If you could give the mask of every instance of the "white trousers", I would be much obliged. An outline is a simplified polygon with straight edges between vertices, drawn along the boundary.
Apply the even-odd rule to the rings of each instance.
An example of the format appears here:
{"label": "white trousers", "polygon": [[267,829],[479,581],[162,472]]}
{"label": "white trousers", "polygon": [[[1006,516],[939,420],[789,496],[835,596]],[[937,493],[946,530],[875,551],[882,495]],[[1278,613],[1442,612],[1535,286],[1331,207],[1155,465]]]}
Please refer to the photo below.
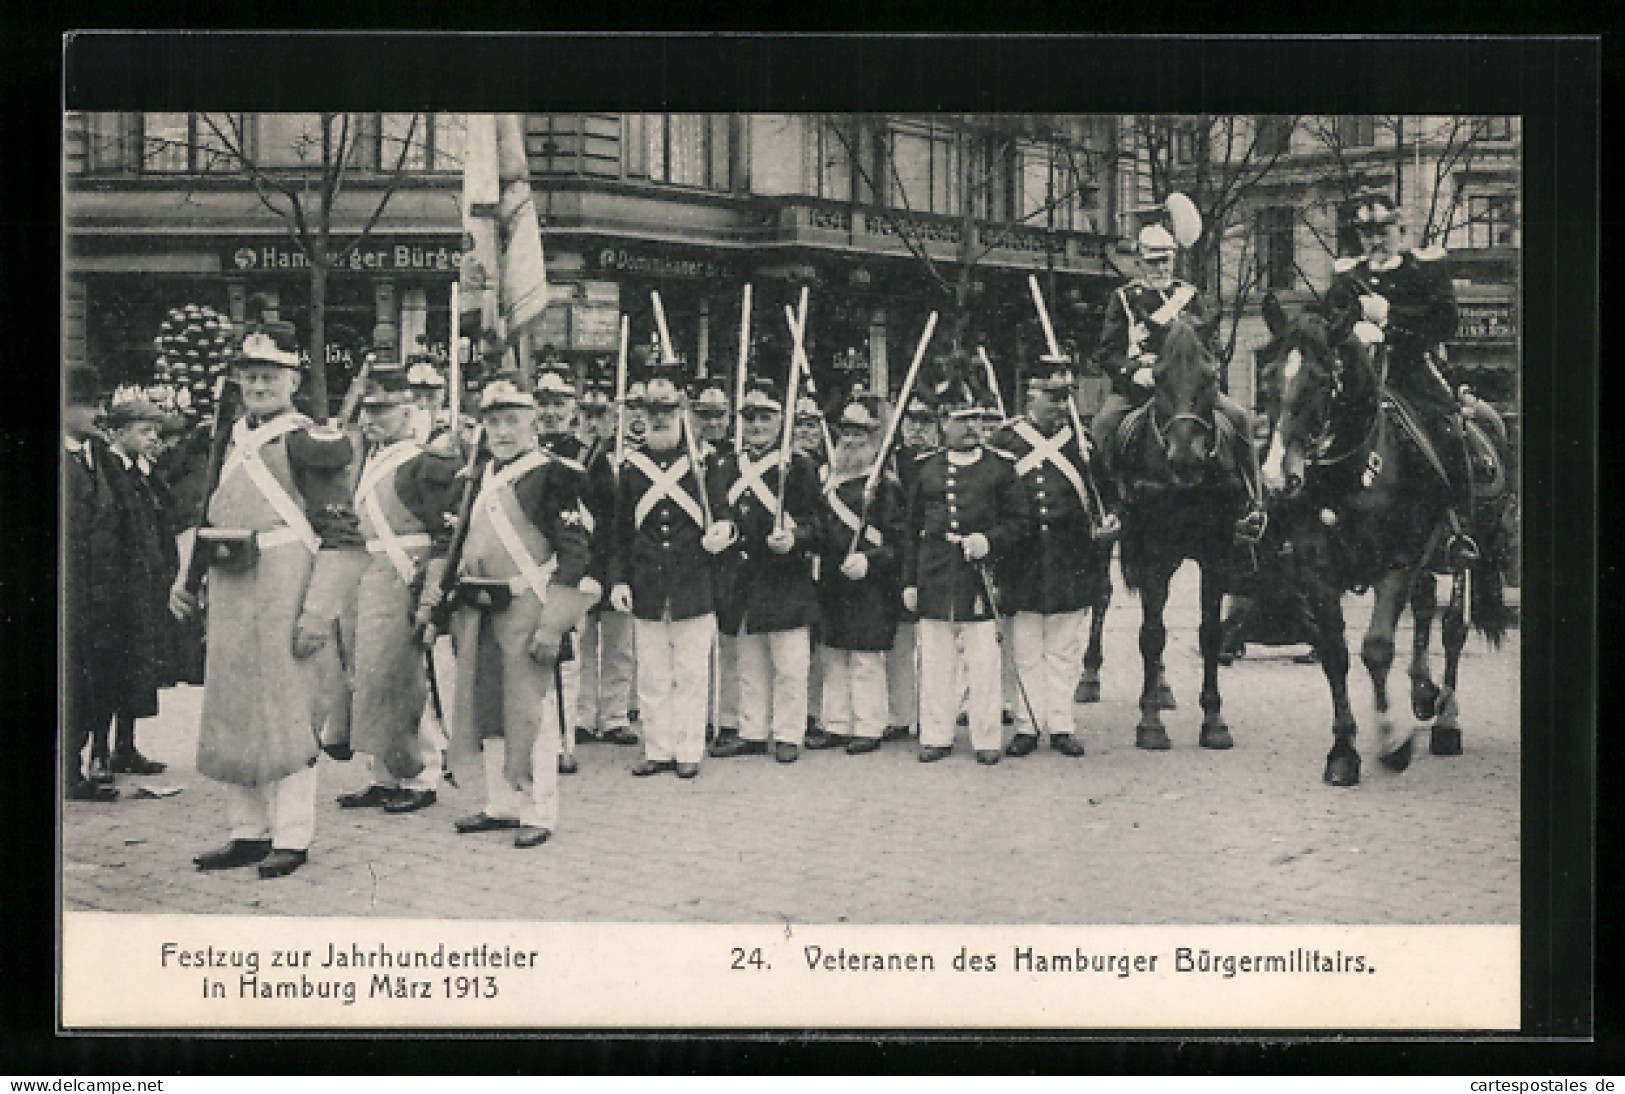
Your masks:
{"label": "white trousers", "polygon": [[921,660],[920,681],[920,745],[928,747],[945,747],[953,745],[959,696],[954,683],[961,665],[968,691],[966,704],[972,747],[977,750],[997,750],[1003,741],[1000,720],[1000,658],[994,621],[968,622],[921,620],[917,626]]}
{"label": "white trousers", "polygon": [[1030,734],[1045,731],[1052,733],[1073,733],[1072,694],[1081,668],[1083,628],[1087,614],[1086,610],[1054,614],[1018,613],[1013,618],[1014,655],[1034,713],[1044,724],[1036,728],[1031,726],[1025,705],[1018,698],[1015,715],[1017,732]]}
{"label": "white trousers", "polygon": [[919,682],[917,659],[918,655],[916,623],[902,621],[898,626],[894,643],[886,655],[886,673],[888,685],[889,707],[888,725],[915,728],[919,714],[918,692]]}
{"label": "white trousers", "polygon": [[632,614],[605,610],[595,615],[589,615],[577,633],[578,678],[575,708],[576,724],[600,733],[629,726],[629,711],[634,708],[637,666],[633,619]]}
{"label": "white trousers", "polygon": [[739,690],[737,648],[737,639],[718,631],[712,667],[714,676],[712,693],[708,695],[707,722],[717,728],[728,728],[737,731],[739,722]]}
{"label": "white trousers", "polygon": [[[580,710],[582,669],[581,636],[579,632],[571,632],[571,640],[575,648],[576,659],[559,664],[560,681],[562,685],[563,709],[566,719],[573,719],[573,712]],[[559,699],[550,691],[546,698],[542,723],[544,731],[556,734],[562,742],[564,733],[573,731],[575,722],[567,726],[560,726],[559,709]]]}
{"label": "white trousers", "polygon": [[486,791],[485,813],[494,818],[517,819],[524,825],[556,830],[559,811],[557,760],[560,743],[556,735],[545,732],[538,734],[532,749],[531,774],[532,789],[529,795],[512,785],[504,774],[506,742],[501,738],[487,738],[481,743]]}
{"label": "white trousers", "polygon": [[886,653],[882,651],[848,651],[819,646],[823,682],[821,720],[826,731],[830,734],[878,739],[883,735],[888,715],[888,694],[886,674]]}
{"label": "white trousers", "polygon": [[710,678],[708,670],[716,617],[707,614],[680,621],[635,621],[636,640],[640,653],[638,678],[641,734],[647,759],[658,762],[700,763],[704,749],[704,729]]}
{"label": "white trousers", "polygon": [[1020,711],[1016,716],[1021,718],[1025,713],[1016,674],[1017,663],[1014,656],[1014,616],[1006,615],[999,619],[999,632],[1002,638],[1001,665],[1001,711],[1014,713]]}
{"label": "white trousers", "polygon": [[775,741],[800,745],[805,737],[808,708],[807,691],[810,668],[810,638],[807,626],[760,634],[741,633],[737,638],[740,737],[746,740],[765,741],[771,736]]}
{"label": "white trousers", "polygon": [[314,836],[317,783],[316,767],[311,766],[268,784],[254,787],[225,783],[228,820],[233,840],[270,840],[274,850],[307,850]]}

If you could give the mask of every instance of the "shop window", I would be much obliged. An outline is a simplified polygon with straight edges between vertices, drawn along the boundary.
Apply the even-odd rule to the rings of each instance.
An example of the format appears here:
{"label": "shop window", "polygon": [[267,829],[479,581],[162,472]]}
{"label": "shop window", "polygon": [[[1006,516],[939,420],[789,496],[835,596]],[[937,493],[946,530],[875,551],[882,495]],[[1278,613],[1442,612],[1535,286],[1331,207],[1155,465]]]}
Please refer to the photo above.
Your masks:
{"label": "shop window", "polygon": [[1290,206],[1260,208],[1255,214],[1255,242],[1256,270],[1260,288],[1274,290],[1291,289],[1295,281],[1294,233],[1294,211]]}
{"label": "shop window", "polygon": [[1456,232],[1453,238],[1464,241],[1457,243],[1471,249],[1516,246],[1516,201],[1511,195],[1473,195],[1466,199],[1467,220],[1464,233]]}

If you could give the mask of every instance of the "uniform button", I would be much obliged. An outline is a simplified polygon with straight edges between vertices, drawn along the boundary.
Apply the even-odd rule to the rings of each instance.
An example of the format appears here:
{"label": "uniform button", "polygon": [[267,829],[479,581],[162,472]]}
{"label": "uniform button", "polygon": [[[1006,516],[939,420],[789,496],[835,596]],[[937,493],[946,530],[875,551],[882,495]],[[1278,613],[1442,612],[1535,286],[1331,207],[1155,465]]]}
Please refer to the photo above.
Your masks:
{"label": "uniform button", "polygon": [[1042,524],[1040,527],[1040,531],[1043,533],[1048,533],[1049,529],[1048,524]]}

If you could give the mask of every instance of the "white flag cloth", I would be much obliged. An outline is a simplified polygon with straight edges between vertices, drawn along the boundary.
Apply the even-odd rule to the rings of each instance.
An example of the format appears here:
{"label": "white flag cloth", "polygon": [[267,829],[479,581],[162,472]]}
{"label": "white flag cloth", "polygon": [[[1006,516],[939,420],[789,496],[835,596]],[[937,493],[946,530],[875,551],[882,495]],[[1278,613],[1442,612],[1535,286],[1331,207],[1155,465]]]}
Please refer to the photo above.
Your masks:
{"label": "white flag cloth", "polygon": [[496,115],[496,145],[501,194],[499,206],[501,252],[501,311],[510,338],[540,318],[546,306],[548,296],[539,221],[529,184],[529,169],[521,120],[518,114]]}
{"label": "white flag cloth", "polygon": [[496,115],[471,113],[467,119],[467,140],[463,182],[462,219],[464,253],[460,273],[461,307],[482,312],[482,327],[494,328],[496,300],[493,291],[499,283],[501,253],[498,235],[498,208],[500,189],[498,169]]}

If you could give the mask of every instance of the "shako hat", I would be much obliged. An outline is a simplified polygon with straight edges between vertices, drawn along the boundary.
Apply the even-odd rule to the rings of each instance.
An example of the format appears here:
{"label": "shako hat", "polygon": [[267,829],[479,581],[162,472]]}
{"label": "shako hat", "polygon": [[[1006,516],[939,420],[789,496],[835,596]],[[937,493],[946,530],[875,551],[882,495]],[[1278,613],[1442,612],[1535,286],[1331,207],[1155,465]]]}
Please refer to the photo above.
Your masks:
{"label": "shako hat", "polygon": [[420,360],[411,365],[405,374],[406,382],[410,387],[417,388],[437,389],[446,386],[446,380],[432,362],[427,360]]}
{"label": "shako hat", "polygon": [[823,416],[823,412],[815,399],[807,395],[802,395],[797,399],[795,419],[798,424],[815,422]]}
{"label": "shako hat", "polygon": [[538,398],[549,397],[556,399],[574,398],[576,393],[572,379],[563,369],[549,368],[541,371],[537,376],[534,393]]}
{"label": "shako hat", "polygon": [[1143,227],[1138,234],[1137,243],[1139,253],[1142,258],[1149,259],[1172,256],[1177,250],[1176,241],[1168,229],[1158,224]]}
{"label": "shako hat", "polygon": [[1397,207],[1392,196],[1388,193],[1374,187],[1366,187],[1359,191],[1353,199],[1354,219],[1357,226],[1373,225],[1382,226],[1396,223],[1398,219]]}
{"label": "shako hat", "polygon": [[245,335],[237,353],[236,363],[240,365],[274,365],[299,370],[302,366],[293,325],[286,321],[266,318],[271,306],[269,299],[262,294],[256,294],[249,298],[245,307]]}
{"label": "shako hat", "polygon": [[764,377],[758,377],[747,380],[746,390],[740,405],[741,411],[752,409],[779,412],[783,410],[783,402],[779,387],[774,381]]}
{"label": "shako hat", "polygon": [[838,421],[838,428],[843,432],[855,430],[870,433],[880,429],[882,424],[871,404],[872,400],[868,396],[851,399],[843,408]]}
{"label": "shako hat", "polygon": [[512,379],[500,378],[489,382],[481,392],[479,407],[481,411],[505,407],[536,407],[535,399],[530,393],[522,391]]}
{"label": "shako hat", "polygon": [[410,377],[408,371],[395,364],[375,364],[368,375],[368,384],[362,398],[362,406],[367,407],[383,407],[408,404],[412,401]]}
{"label": "shako hat", "polygon": [[980,368],[974,366],[968,354],[961,351],[935,357],[928,363],[931,367],[929,377],[922,368],[922,396],[934,406],[939,413],[954,417],[980,416],[983,407],[996,407],[996,401]]}
{"label": "shako hat", "polygon": [[1074,388],[1076,380],[1071,361],[1051,359],[1046,355],[1033,365],[1028,377],[1029,390],[1063,394]]}

